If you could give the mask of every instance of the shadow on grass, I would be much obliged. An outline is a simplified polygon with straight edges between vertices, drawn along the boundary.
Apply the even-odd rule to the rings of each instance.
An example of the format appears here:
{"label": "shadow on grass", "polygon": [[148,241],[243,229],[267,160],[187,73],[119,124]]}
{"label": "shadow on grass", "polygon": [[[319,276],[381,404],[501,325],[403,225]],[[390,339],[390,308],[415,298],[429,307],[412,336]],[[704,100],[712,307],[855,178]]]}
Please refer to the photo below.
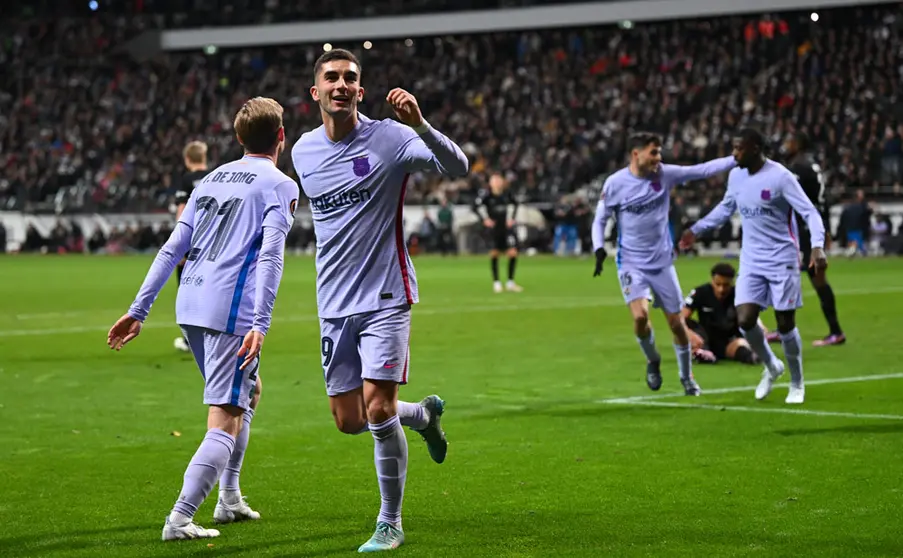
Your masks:
{"label": "shadow on grass", "polygon": [[794,436],[845,433],[874,434],[892,434],[903,433],[903,420],[898,422],[886,423],[858,424],[824,428],[806,429],[788,429],[775,431],[776,433],[786,437]]}
{"label": "shadow on grass", "polygon": [[[248,554],[255,555],[266,549],[306,543],[315,543],[338,537],[343,538],[359,537],[362,544],[370,535],[366,528],[325,531],[262,541],[243,536],[240,531],[224,532],[218,538],[166,542],[160,541],[161,523],[157,522],[103,529],[83,530],[20,536],[0,539],[0,556],[44,556],[59,552],[67,553],[85,551],[89,554],[118,555],[125,556],[170,554],[187,555],[210,555],[211,551],[218,555]],[[350,543],[354,547],[333,545],[328,549],[318,549],[311,553],[291,552],[292,556],[319,556],[339,552],[357,551],[357,547]],[[291,527],[287,525],[281,532],[291,533]],[[149,545],[158,546],[149,552]],[[215,545],[211,549],[208,544]]]}

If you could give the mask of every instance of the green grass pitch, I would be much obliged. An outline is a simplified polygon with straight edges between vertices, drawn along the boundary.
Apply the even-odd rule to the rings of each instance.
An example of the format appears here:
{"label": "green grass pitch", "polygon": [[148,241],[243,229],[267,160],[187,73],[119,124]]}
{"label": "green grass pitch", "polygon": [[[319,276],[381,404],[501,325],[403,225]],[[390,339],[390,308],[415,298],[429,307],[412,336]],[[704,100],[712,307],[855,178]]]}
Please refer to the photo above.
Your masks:
{"label": "green grass pitch", "polygon": [[[401,556],[838,556],[899,556],[903,549],[903,490],[900,483],[903,440],[903,333],[903,260],[832,260],[830,272],[848,345],[815,350],[812,340],[827,333],[817,298],[804,278],[805,307],[798,313],[808,384],[806,405],[790,409],[783,402],[787,387],[778,387],[765,403],[752,397],[761,369],[738,365],[696,366],[695,373],[707,396],[651,398],[644,381],[644,364],[611,266],[594,280],[590,261],[521,257],[517,275],[526,292],[493,295],[486,258],[416,258],[422,301],[414,310],[410,384],[402,389],[402,399],[414,401],[436,392],[448,401],[444,424],[451,444],[445,464],[432,464],[418,435],[409,432],[410,460],[404,506],[407,543],[395,553]],[[311,258],[289,258],[261,371],[264,386],[241,481],[243,492],[263,517],[259,522],[224,526],[220,539],[171,543],[159,541],[163,521],[179,491],[184,469],[205,431],[202,380],[189,356],[174,351],[174,284],[167,284],[141,336],[117,355],[105,347],[106,331],[131,303],[151,257],[10,257],[0,258],[0,419],[0,556],[351,556],[372,532],[379,503],[370,436],[342,436],[333,425],[322,382]],[[652,316],[664,362],[665,396],[679,389],[674,355],[662,315]],[[706,280],[713,260],[679,260],[678,267],[684,291]],[[212,527],[213,497],[200,508],[198,523]]]}

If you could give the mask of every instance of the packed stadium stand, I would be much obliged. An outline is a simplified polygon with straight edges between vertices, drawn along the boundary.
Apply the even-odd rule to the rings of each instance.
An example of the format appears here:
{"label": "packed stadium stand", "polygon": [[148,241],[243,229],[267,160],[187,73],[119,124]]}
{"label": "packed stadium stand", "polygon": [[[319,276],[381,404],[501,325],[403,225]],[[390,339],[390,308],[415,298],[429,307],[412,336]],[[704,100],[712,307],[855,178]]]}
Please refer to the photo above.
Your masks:
{"label": "packed stadium stand", "polygon": [[[750,124],[766,131],[777,158],[784,135],[798,128],[811,134],[834,201],[846,200],[861,187],[872,201],[900,196],[903,176],[903,41],[903,18],[898,5],[827,10],[814,22],[809,11],[638,24],[375,41],[372,50],[336,42],[361,54],[368,99],[362,110],[374,119],[391,116],[383,97],[392,86],[413,90],[429,120],[461,144],[473,161],[471,178],[450,182],[431,176],[414,177],[407,203],[468,202],[484,183],[484,170],[501,169],[509,174],[523,201],[554,203],[570,192],[594,192],[607,174],[625,163],[625,136],[638,128],[662,133],[666,161],[688,164],[728,154],[733,131]],[[309,9],[293,2],[219,2],[198,0],[173,13],[173,2],[147,0],[132,4],[121,14],[80,12],[69,17],[48,17],[56,2],[12,3],[9,8],[21,16],[2,23],[6,38],[0,46],[0,210],[75,212],[167,212],[182,168],[181,150],[187,141],[198,138],[209,144],[212,165],[239,156],[230,123],[242,101],[254,95],[273,96],[285,106],[288,141],[319,124],[318,109],[308,93],[313,62],[325,46],[316,44],[163,53],[139,63],[121,47],[147,29],[256,23],[535,4],[531,2],[423,2],[331,3]],[[710,203],[721,195],[723,176],[682,191],[680,203]],[[283,157],[282,167],[292,175],[289,157]]]}

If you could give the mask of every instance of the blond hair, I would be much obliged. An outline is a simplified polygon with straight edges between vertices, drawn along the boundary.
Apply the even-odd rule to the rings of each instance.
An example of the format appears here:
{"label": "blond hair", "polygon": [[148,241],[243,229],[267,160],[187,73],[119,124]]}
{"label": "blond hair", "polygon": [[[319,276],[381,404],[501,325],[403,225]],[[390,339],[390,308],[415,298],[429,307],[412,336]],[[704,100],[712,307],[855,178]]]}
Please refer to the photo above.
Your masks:
{"label": "blond hair", "polygon": [[270,153],[278,142],[278,132],[283,126],[283,107],[272,98],[256,97],[247,101],[238,112],[234,121],[234,127],[236,134],[248,153]]}
{"label": "blond hair", "polygon": [[188,143],[183,150],[183,157],[189,162],[193,164],[201,164],[206,162],[206,156],[208,148],[205,142],[195,140]]}

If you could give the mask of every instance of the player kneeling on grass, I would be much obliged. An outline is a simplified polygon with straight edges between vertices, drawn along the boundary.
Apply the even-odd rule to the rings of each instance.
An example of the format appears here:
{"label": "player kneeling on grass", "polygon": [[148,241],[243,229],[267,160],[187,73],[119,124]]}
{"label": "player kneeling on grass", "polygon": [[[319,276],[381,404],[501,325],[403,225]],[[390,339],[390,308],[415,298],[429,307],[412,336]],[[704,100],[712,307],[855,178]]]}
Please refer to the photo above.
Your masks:
{"label": "player kneeling on grass", "polygon": [[209,173],[192,194],[171,235],[157,255],[137,297],[127,313],[115,323],[108,335],[108,345],[117,351],[138,335],[154,301],[184,254],[188,254],[177,296],[176,317],[205,380],[204,401],[209,407],[206,435],[185,471],[181,492],[161,532],[163,540],[218,537],[216,529],[205,529],[192,522],[196,512],[219,479],[220,493],[213,519],[218,523],[261,518],[243,499],[237,481],[248,442],[250,423],[260,398],[259,354],[269,327],[283,268],[284,247],[299,195],[298,185],[275,167],[284,146],[283,109],[274,99],[255,98],[245,103],[235,118],[234,129],[246,152],[242,159],[226,164]]}
{"label": "player kneeling on grass", "polygon": [[[682,313],[689,329],[694,358],[697,363],[714,363],[720,360],[726,359],[753,365],[759,361],[747,341],[741,334],[734,301],[734,279],[737,271],[728,263],[718,263],[711,269],[711,281],[692,290],[686,298]],[[698,321],[691,319],[694,313],[698,313]]]}

